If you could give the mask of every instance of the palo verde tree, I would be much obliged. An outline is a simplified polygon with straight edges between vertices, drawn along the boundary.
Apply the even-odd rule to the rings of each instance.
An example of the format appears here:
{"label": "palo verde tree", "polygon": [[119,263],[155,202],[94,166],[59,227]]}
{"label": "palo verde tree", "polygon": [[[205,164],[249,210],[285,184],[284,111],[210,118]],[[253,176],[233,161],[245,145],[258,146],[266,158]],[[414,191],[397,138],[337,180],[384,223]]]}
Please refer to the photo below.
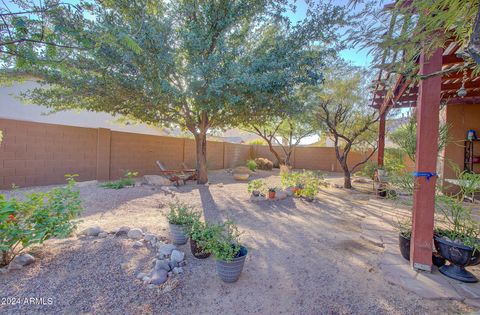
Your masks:
{"label": "palo verde tree", "polygon": [[253,101],[263,98],[279,98],[297,85],[318,82],[321,76],[318,65],[321,61],[330,33],[336,31],[336,25],[343,23],[343,9],[335,6],[312,4],[304,21],[292,26],[284,14],[288,7],[287,1],[263,0],[241,1],[230,0],[176,1],[141,0],[137,1],[108,0],[95,2],[89,6],[87,16],[82,22],[82,49],[58,52],[62,61],[36,65],[33,69],[47,87],[30,91],[26,96],[34,102],[57,110],[74,109],[108,112],[155,125],[178,126],[192,133],[196,142],[197,168],[199,172],[199,184],[208,182],[206,157],[208,132],[233,125],[240,113],[262,111],[265,103]]}
{"label": "palo verde tree", "polygon": [[[368,161],[374,154],[377,148],[377,122],[379,118],[378,112],[367,105],[365,72],[358,68],[339,62],[338,67],[327,73],[324,84],[319,87],[311,88],[306,91],[306,98],[315,108],[315,113],[319,129],[330,135],[334,142],[336,155],[344,174],[344,188],[352,189],[351,180],[351,174],[359,167]],[[367,153],[364,159],[353,165],[348,164],[349,155],[354,150],[360,150]]]}

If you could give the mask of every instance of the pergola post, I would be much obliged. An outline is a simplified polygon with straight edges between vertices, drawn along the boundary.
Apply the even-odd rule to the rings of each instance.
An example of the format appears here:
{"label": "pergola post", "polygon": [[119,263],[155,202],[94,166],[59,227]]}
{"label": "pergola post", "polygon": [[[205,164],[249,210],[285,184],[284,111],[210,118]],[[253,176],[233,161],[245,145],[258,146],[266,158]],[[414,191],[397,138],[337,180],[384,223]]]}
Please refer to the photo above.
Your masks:
{"label": "pergola post", "polygon": [[384,165],[384,159],[385,139],[385,134],[386,114],[386,110],[382,113],[380,108],[379,132],[378,133],[378,144],[377,159],[377,163],[378,167],[383,167]]}
{"label": "pergola post", "polygon": [[[439,108],[441,97],[441,76],[436,76],[420,81],[416,115],[417,123],[417,131],[416,139],[417,143],[416,154],[416,186],[413,197],[412,233],[410,259],[412,267],[415,269],[431,271],[432,263],[432,254],[435,202],[435,192],[436,176],[428,177],[432,174],[435,174],[436,168],[438,144]],[[442,57],[443,49],[437,49],[433,55],[428,59],[422,51],[420,58],[420,75],[427,75],[442,69]]]}

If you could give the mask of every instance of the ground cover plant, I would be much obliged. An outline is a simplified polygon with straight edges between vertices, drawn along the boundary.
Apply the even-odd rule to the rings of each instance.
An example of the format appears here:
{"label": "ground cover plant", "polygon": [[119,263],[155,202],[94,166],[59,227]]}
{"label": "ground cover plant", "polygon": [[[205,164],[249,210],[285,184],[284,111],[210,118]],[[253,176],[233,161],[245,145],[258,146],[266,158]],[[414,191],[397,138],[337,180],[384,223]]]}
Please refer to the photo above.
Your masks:
{"label": "ground cover plant", "polygon": [[100,185],[101,187],[111,189],[121,189],[125,187],[133,186],[135,183],[134,179],[138,174],[138,172],[130,171],[126,171],[123,178],[118,180],[104,183]]}

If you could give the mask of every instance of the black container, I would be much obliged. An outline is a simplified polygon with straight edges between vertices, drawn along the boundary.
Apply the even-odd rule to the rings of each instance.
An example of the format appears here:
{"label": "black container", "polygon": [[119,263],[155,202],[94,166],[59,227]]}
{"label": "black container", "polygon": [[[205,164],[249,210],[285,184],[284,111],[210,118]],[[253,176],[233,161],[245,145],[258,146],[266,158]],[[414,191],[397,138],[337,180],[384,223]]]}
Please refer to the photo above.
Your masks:
{"label": "black container", "polygon": [[197,242],[191,239],[190,240],[191,254],[192,252],[193,256],[199,259],[204,259],[209,257],[210,255],[210,253],[203,253],[202,251],[203,249],[198,246]]}
{"label": "black container", "polygon": [[475,250],[471,247],[443,239],[440,235],[434,235],[435,246],[440,255],[451,263],[440,268],[439,267],[440,272],[446,276],[459,281],[470,283],[478,282],[478,279],[471,273],[465,269],[465,267],[480,264],[480,252]]}
{"label": "black container", "polygon": [[[407,260],[410,261],[410,247],[411,239],[406,237],[401,234],[399,234],[399,246],[402,257]],[[445,260],[442,256],[437,253],[432,253],[432,262],[435,266],[440,267],[444,265],[445,264]]]}

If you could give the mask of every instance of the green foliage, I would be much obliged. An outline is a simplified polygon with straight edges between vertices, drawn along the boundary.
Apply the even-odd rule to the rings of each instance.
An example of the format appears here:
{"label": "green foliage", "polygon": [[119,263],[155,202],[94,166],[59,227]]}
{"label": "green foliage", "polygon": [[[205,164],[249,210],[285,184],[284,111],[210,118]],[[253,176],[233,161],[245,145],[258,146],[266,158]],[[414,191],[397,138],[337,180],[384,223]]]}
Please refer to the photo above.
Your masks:
{"label": "green foliage", "polygon": [[377,163],[376,163],[372,161],[369,161],[364,164],[364,165],[357,173],[362,176],[364,176],[373,179],[375,172],[376,169],[378,168]]}
{"label": "green foliage", "polygon": [[213,233],[213,237],[209,238],[206,242],[201,242],[201,247],[205,249],[203,250],[214,255],[217,260],[228,261],[232,261],[239,253],[241,248],[239,242],[239,238],[241,234],[236,226],[233,221],[229,220],[222,224],[221,225],[213,226],[211,230]]}
{"label": "green foliage", "polygon": [[15,198],[7,200],[4,195],[0,195],[0,251],[2,252],[3,260],[0,265],[6,265],[19,253],[30,245],[39,244],[52,237],[65,237],[69,235],[77,224],[73,221],[82,210],[80,197],[78,191],[74,189],[75,182],[74,175],[66,175],[68,183],[66,186],[52,189],[51,191],[44,193],[40,192],[30,194],[25,196],[24,200],[19,200]]}
{"label": "green foliage", "polygon": [[139,172],[129,171],[127,170],[124,175],[124,178],[121,179],[116,181],[108,182],[101,184],[100,186],[104,188],[113,189],[121,189],[128,186],[134,186],[135,182],[133,178],[137,176]]}
{"label": "green foliage", "polygon": [[252,171],[252,172],[256,170],[257,166],[257,163],[253,160],[248,160],[247,163],[248,164],[246,164],[250,171]]}
{"label": "green foliage", "polygon": [[403,150],[402,149],[394,148],[385,148],[384,157],[384,168],[387,172],[389,174],[396,174],[403,171],[405,169],[404,160],[405,154]]}
{"label": "green foliage", "polygon": [[248,193],[251,194],[255,191],[260,192],[260,193],[264,192],[266,184],[264,180],[260,179],[257,179],[249,181],[248,186]]}
{"label": "green foliage", "polygon": [[167,216],[168,221],[170,224],[181,225],[185,227],[188,231],[191,228],[192,224],[198,220],[201,214],[193,209],[195,208],[187,204],[176,199],[175,202],[169,204],[170,210]]}
{"label": "green foliage", "polygon": [[268,192],[275,192],[279,189],[276,187],[269,187],[268,190]]}
{"label": "green foliage", "polygon": [[265,140],[261,139],[253,139],[255,140],[251,140],[247,142],[247,144],[252,145],[265,145],[268,143]]}
{"label": "green foliage", "polygon": [[199,220],[195,220],[193,223],[189,233],[191,239],[197,242],[198,247],[202,249],[202,253],[206,253],[209,245],[210,244],[215,241],[216,236],[221,234],[223,231],[223,226],[215,224],[205,223]]}
{"label": "green foliage", "polygon": [[437,196],[436,201],[436,209],[440,211],[443,219],[438,223],[437,221],[436,233],[439,235],[444,236],[455,242],[459,242],[476,250],[480,250],[480,243],[479,239],[480,235],[480,224],[472,216],[472,210],[471,206],[465,206],[464,199],[465,195],[462,193],[456,196]]}
{"label": "green foliage", "polygon": [[[47,106],[55,110],[82,109],[119,115],[154,125],[177,126],[192,133],[202,154],[197,155],[200,182],[207,182],[205,138],[208,131],[237,125],[241,116],[274,107],[283,107],[279,101],[297,87],[320,82],[322,78],[322,65],[326,57],[335,51],[331,46],[332,40],[338,37],[336,30],[345,23],[345,11],[339,6],[309,3],[309,15],[294,26],[284,14],[290,7],[285,1],[265,1],[261,0],[243,1],[158,1],[142,0],[134,1],[113,0],[109,1],[94,1],[85,12],[85,17],[78,21],[60,13],[66,24],[80,28],[82,49],[75,53],[58,49],[58,62],[36,63],[30,66],[46,86],[25,93],[26,98],[36,104]],[[70,29],[59,29],[67,33]]]}

